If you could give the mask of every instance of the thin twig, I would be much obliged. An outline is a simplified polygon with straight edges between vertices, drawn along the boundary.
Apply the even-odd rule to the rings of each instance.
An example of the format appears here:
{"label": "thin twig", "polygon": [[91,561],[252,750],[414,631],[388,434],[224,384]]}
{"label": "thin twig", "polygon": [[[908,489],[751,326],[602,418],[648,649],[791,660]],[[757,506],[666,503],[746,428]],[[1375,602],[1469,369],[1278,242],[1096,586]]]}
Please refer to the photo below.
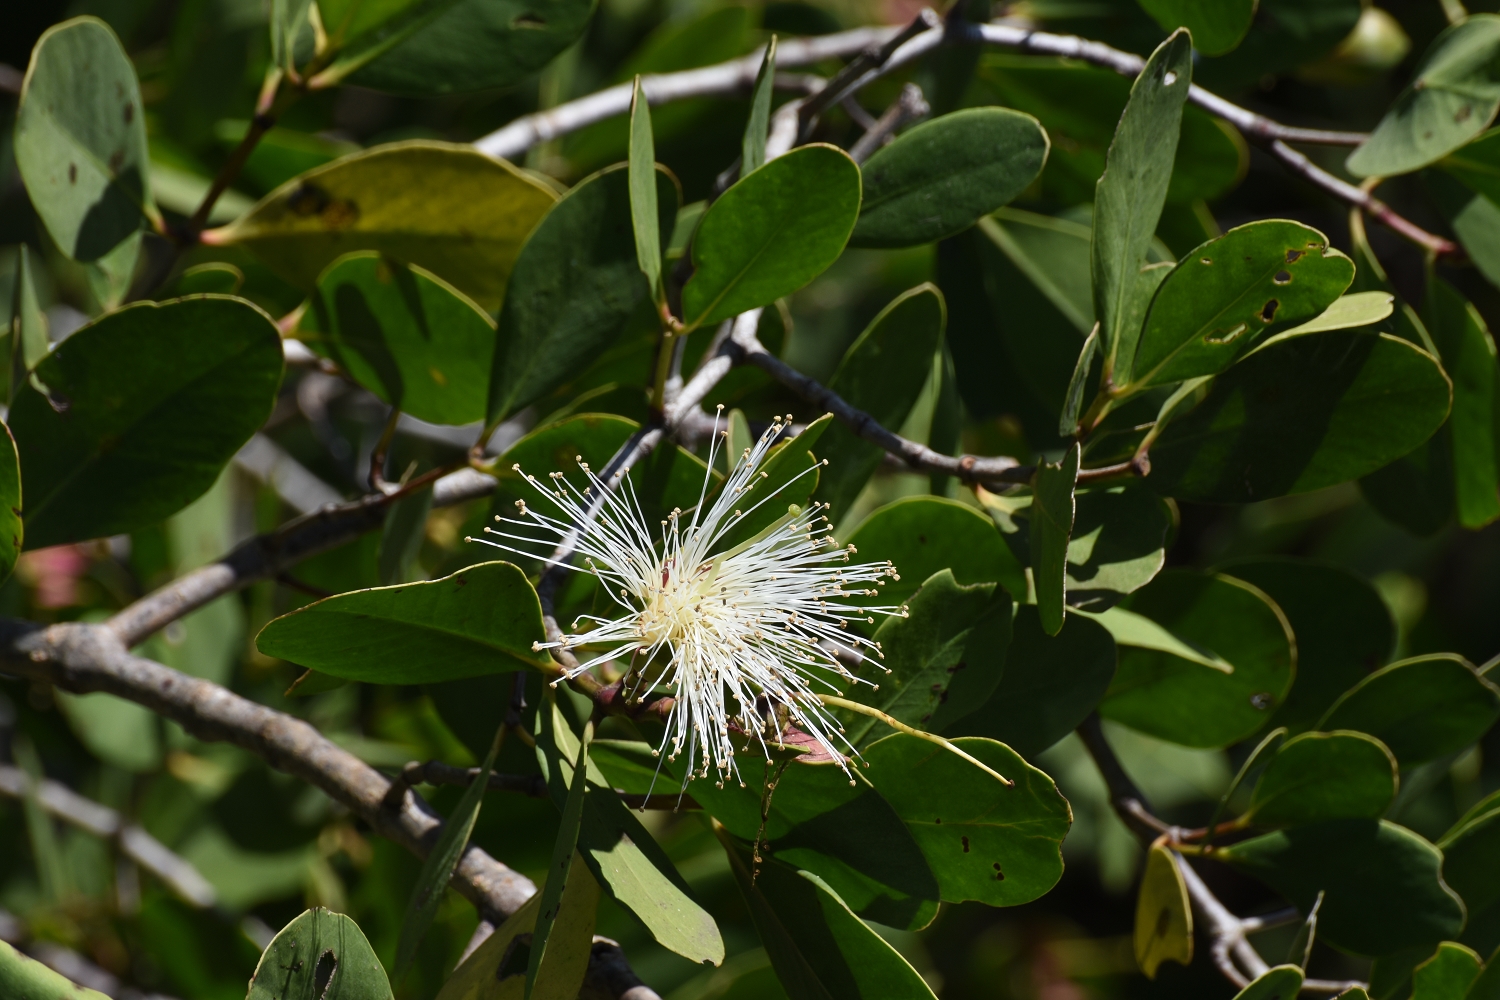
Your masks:
{"label": "thin twig", "polygon": [[861,137],[849,148],[849,155],[857,163],[862,163],[881,146],[891,141],[896,131],[907,123],[924,117],[929,114],[931,109],[925,100],[920,87],[913,83],[908,83],[903,86],[900,96],[881,116],[870,123]]}

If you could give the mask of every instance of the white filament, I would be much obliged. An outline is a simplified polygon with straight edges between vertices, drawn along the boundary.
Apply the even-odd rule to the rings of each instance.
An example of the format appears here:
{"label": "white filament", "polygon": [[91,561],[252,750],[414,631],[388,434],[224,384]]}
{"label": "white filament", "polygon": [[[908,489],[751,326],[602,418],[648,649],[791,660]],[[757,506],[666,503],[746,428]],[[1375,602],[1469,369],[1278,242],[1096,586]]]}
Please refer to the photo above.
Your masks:
{"label": "white filament", "polygon": [[863,683],[835,656],[867,649],[879,658],[879,644],[847,629],[850,620],[874,622],[874,614],[902,614],[903,608],[856,606],[839,599],[874,595],[885,577],[899,579],[890,563],[848,565],[854,547],[834,547],[825,504],[787,505],[786,515],[754,538],[725,549],[721,543],[740,521],[817,467],[813,466],[760,498],[752,494],[769,476],[760,466],[791,419],[777,421],[736,461],[715,498],[704,509],[721,434],[715,428],[700,502],[689,511],[675,510],[661,523],[657,544],[626,472],[612,490],[578,459],[588,484],[581,492],[560,473],[551,473],[551,488],[522,473],[559,512],[554,518],[516,502],[522,519],[495,518],[505,524],[544,531],[545,538],[486,527],[486,533],[506,541],[475,540],[524,555],[537,555],[513,542],[550,545],[572,538],[588,572],[596,576],[620,610],[614,618],[582,615],[559,641],[535,644],[535,649],[588,649],[568,678],[612,659],[628,664],[622,692],[633,702],[655,688],[676,694],[661,749],[672,759],[686,752],[690,777],[739,777],[732,735],[754,733],[768,755],[767,738],[778,741],[787,720],[812,737],[847,773],[849,744],[814,688],[838,694],[842,684]]}

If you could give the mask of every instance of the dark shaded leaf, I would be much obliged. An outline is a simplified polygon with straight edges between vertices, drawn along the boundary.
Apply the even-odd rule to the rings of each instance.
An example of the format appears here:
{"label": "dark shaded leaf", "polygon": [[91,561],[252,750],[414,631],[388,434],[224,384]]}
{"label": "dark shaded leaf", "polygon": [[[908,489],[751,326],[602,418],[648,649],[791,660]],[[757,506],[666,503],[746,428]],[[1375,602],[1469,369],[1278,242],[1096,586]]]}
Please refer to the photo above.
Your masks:
{"label": "dark shaded leaf", "polygon": [[1398,782],[1396,759],[1381,742],[1360,732],[1339,731],[1305,733],[1288,740],[1270,759],[1255,788],[1245,815],[1261,826],[1303,825],[1328,820],[1362,818],[1371,820],[1382,815],[1394,798]]}
{"label": "dark shaded leaf", "polygon": [[1336,701],[1319,722],[1320,730],[1347,729],[1368,733],[1382,740],[1404,767],[1412,767],[1465,748],[1483,736],[1500,716],[1500,689],[1479,675],[1471,664],[1455,654],[1432,654],[1392,663],[1365,678]]}

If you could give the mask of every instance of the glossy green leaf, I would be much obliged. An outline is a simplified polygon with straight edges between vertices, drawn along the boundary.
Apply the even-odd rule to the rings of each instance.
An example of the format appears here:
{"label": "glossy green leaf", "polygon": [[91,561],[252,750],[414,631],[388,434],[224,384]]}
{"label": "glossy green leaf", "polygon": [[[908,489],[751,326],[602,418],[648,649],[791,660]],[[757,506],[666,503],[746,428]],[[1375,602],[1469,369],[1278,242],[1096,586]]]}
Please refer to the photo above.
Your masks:
{"label": "glossy green leaf", "polygon": [[1297,671],[1295,685],[1273,717],[1276,724],[1287,726],[1294,733],[1315,727],[1330,705],[1346,690],[1389,660],[1395,645],[1396,630],[1387,605],[1372,585],[1351,571],[1325,563],[1280,557],[1253,557],[1223,563],[1219,569],[1258,588],[1270,597],[1286,616],[1297,642]]}
{"label": "glossy green leaf", "polygon": [[1483,964],[1479,955],[1464,945],[1449,940],[1439,945],[1435,953],[1413,970],[1413,987],[1412,1000],[1464,1000],[1471,986],[1478,977]]}
{"label": "glossy green leaf", "polygon": [[1149,849],[1137,901],[1133,939],[1136,962],[1148,979],[1154,979],[1161,964],[1167,961],[1189,966],[1193,955],[1193,919],[1185,881],[1173,851],[1158,843]]}
{"label": "glossy green leaf", "polygon": [[399,978],[409,969],[417,948],[430,926],[442,901],[453,873],[467,847],[480,811],[501,742],[501,735],[498,731],[479,769],[445,823],[440,837],[426,857],[407,905],[399,936],[393,970]]}
{"label": "glossy green leaf", "polygon": [[[496,422],[577,376],[622,333],[629,321],[650,302],[650,284],[642,275],[632,210],[631,171],[626,167],[613,167],[578,183],[539,223],[518,256],[499,318],[499,334],[489,386],[488,419]],[[677,206],[677,193],[671,176],[659,170],[654,173],[658,213],[658,248],[670,230]]]}
{"label": "glossy green leaf", "polygon": [[42,308],[37,294],[35,268],[31,249],[24,242],[19,248],[13,291],[10,326],[12,337],[10,345],[9,399],[14,399],[27,374],[47,354],[51,347],[46,314]]}
{"label": "glossy green leaf", "polygon": [[1395,796],[1398,781],[1396,760],[1380,741],[1362,733],[1339,731],[1305,733],[1286,742],[1269,761],[1255,788],[1246,815],[1262,826],[1301,825],[1335,819],[1376,818],[1382,815]]}
{"label": "glossy green leaf", "polygon": [[1080,445],[1074,444],[1064,455],[1059,463],[1043,462],[1038,465],[1035,481],[1030,544],[1032,574],[1039,616],[1043,629],[1050,635],[1056,635],[1062,627],[1065,615],[1066,564],[1075,514],[1074,491],[1078,474],[1081,452]]}
{"label": "glossy green leaf", "polygon": [[1216,378],[1206,398],[1187,414],[1175,418],[1150,449],[1151,472],[1146,481],[1159,492],[1182,499],[1220,503],[1242,503],[1313,490],[1362,476],[1413,450],[1435,432],[1446,419],[1451,391],[1449,381],[1430,354],[1393,335],[1338,331],[1313,337],[1299,337],[1268,346]]}
{"label": "glossy green leaf", "polygon": [[1395,662],[1367,676],[1335,702],[1319,722],[1319,729],[1347,729],[1368,733],[1380,739],[1405,767],[1412,767],[1463,749],[1482,737],[1500,716],[1500,689],[1477,673],[1472,665],[1456,654],[1432,654]]}
{"label": "glossy green leaf", "polygon": [[1182,109],[1190,87],[1192,71],[1192,48],[1190,36],[1180,30],[1167,39],[1153,54],[1131,88],[1131,95],[1113,140],[1096,191],[1091,266],[1095,312],[1099,320],[1107,370],[1114,370],[1134,357],[1139,330],[1133,323],[1130,308],[1165,199],[1179,138]]}
{"label": "glossy green leaf", "polygon": [[852,232],[861,204],[860,170],[846,153],[835,147],[815,142],[795,149],[742,178],[713,203],[701,221],[692,245],[693,275],[683,290],[683,319],[689,328],[713,324],[747,310],[766,305],[805,286],[838,258]]}
{"label": "glossy green leaf", "polygon": [[742,175],[753,172],[764,164],[775,77],[777,36],[772,35],[764,54],[751,96],[751,111],[743,135],[740,169]]}
{"label": "glossy green leaf", "polygon": [[[898,296],[874,318],[846,352],[828,387],[856,408],[866,411],[883,427],[900,428],[930,379],[934,355],[942,343],[946,317],[944,297],[933,284],[925,283]],[[831,516],[836,522],[848,509],[886,454],[880,446],[865,440],[840,421],[825,430],[817,454],[829,462],[821,472],[815,499],[832,505]]]}
{"label": "glossy green leaf", "polygon": [[1141,0],[1141,4],[1164,29],[1170,31],[1178,27],[1184,27],[1190,30],[1194,46],[1199,52],[1210,56],[1222,54],[1235,48],[1244,37],[1252,22],[1256,7],[1256,0]]}
{"label": "glossy green leaf", "polygon": [[11,1000],[109,1000],[107,995],[72,982],[43,963],[26,955],[7,942],[0,940],[0,991]]}
{"label": "glossy green leaf", "polygon": [[984,736],[1006,744],[1024,757],[1033,758],[1074,730],[1104,697],[1115,672],[1116,648],[1107,630],[1092,619],[1070,614],[1057,636],[1049,636],[1042,630],[1035,606],[1024,605],[1016,609],[1013,632],[1000,681],[987,703],[944,730],[946,736]]}
{"label": "glossy green leaf", "polygon": [[1066,600],[1070,606],[1098,612],[1115,604],[1153,579],[1164,565],[1166,533],[1171,524],[1171,512],[1162,501],[1143,488],[1125,486],[1088,489],[1075,494],[1074,524],[1068,543],[1066,567]]}
{"label": "glossy green leaf", "polygon": [[355,153],[308,172],[278,187],[232,225],[203,233],[203,242],[212,245],[244,245],[290,283],[310,292],[329,263],[353,250],[371,249],[424,268],[442,277],[491,312],[499,308],[507,281],[525,239],[558,198],[550,188],[507,163],[487,157],[468,145],[411,139]]}
{"label": "glossy green leaf", "polygon": [[75,260],[95,262],[139,230],[143,217],[157,214],[151,200],[145,115],[135,71],[115,32],[97,17],[78,17],[50,27],[37,42],[23,84],[15,122],[15,159],[32,204],[58,247]]}
{"label": "glossy green leaf", "polygon": [[[594,9],[593,0],[507,0],[499,3],[480,0],[427,1],[403,4],[405,10],[369,27],[364,37],[347,36],[350,50],[339,59],[361,64],[347,79],[349,83],[396,94],[422,96],[513,86],[540,70],[581,35]],[[387,4],[361,8],[371,20],[392,8]],[[330,7],[361,6],[344,0]],[[335,61],[333,70],[341,72],[340,61]],[[334,19],[324,14],[326,24]]]}
{"label": "glossy green leaf", "polygon": [[0,461],[0,581],[9,576],[23,547],[24,529],[22,497],[22,475],[18,460],[15,440],[8,426],[0,422]]}
{"label": "glossy green leaf", "polygon": [[[636,76],[634,83],[630,114],[631,132],[628,163],[630,213],[638,263],[654,299],[661,296],[662,237],[659,215],[658,185],[650,107],[645,98],[640,76]],[[676,207],[674,202],[672,215],[675,221]]]}
{"label": "glossy green leaf", "polygon": [[1437,843],[1444,855],[1443,878],[1465,901],[1468,919],[1461,941],[1485,953],[1490,953],[1500,945],[1500,800],[1492,795],[1479,803],[1449,829]]}
{"label": "glossy green leaf", "polygon": [[[1249,984],[1235,996],[1234,1000],[1294,1000],[1300,993],[1304,977],[1302,969],[1295,965],[1278,965],[1266,971]],[[1339,995],[1347,1000],[1355,1000],[1346,993]]]}
{"label": "glossy green leaf", "polygon": [[1427,324],[1440,360],[1453,383],[1453,404],[1448,427],[1451,439],[1454,491],[1458,521],[1465,528],[1478,529],[1500,518],[1500,373],[1494,342],[1479,311],[1451,285],[1434,275],[1429,281],[1426,306]]}
{"label": "glossy green leaf", "polygon": [[247,1000],[390,1000],[392,992],[384,970],[366,938],[352,918],[318,907],[304,912],[281,929],[262,954],[250,984]]}
{"label": "glossy green leaf", "polygon": [[1042,896],[1054,886],[1062,873],[1061,843],[1072,823],[1071,809],[1049,776],[1030,765],[1006,745],[983,738],[959,738],[954,744],[1015,783],[1011,788],[948,749],[899,732],[870,745],[866,751],[864,775],[904,820],[932,869],[946,901],[978,900],[993,906],[1018,905]]}
{"label": "glossy green leaf", "polygon": [[494,322],[474,302],[431,272],[367,250],[340,257],[321,276],[298,335],[321,353],[328,355],[352,378],[387,403],[431,423],[461,425],[483,418],[489,371],[497,342]]}
{"label": "glossy green leaf", "polygon": [[734,878],[783,989],[792,1000],[934,1000],[934,993],[902,956],[856,916],[823,880],[772,861],[755,866],[746,849],[721,834]]}
{"label": "glossy green leaf", "polygon": [[[1106,154],[1131,92],[1131,80],[1110,70],[1069,59],[1055,59],[990,50],[982,56],[975,89],[983,98],[1036,116],[1053,141],[1040,181],[1041,189],[1055,204],[1072,205],[1093,201],[1096,183],[1105,168]],[[1165,203],[1184,207],[1203,200],[1213,202],[1238,185],[1248,166],[1248,151],[1244,139],[1227,123],[1190,104],[1183,108],[1180,137],[1171,164]]]}
{"label": "glossy green leaf", "polygon": [[1115,378],[1140,387],[1169,383],[1222,372],[1272,333],[1319,317],[1348,287],[1356,271],[1350,258],[1329,246],[1327,238],[1315,229],[1286,220],[1262,220],[1241,226],[1196,248],[1165,278],[1148,312],[1133,365],[1118,365]]}
{"label": "glossy green leaf", "polygon": [[1351,173],[1363,177],[1408,173],[1438,160],[1486,130],[1500,107],[1500,15],[1476,14],[1446,29],[1430,46],[1415,77],[1397,99],[1366,142],[1351,154],[1346,165]]}
{"label": "glossy green leaf", "polygon": [[864,196],[858,222],[850,239],[851,246],[891,248],[920,245],[951,236],[1014,199],[1033,182],[1043,168],[1049,150],[1049,138],[1035,118],[1021,112],[995,107],[961,109],[918,125],[872,155],[863,166]]}
{"label": "glossy green leaf", "polygon": [[1117,645],[1161,652],[1227,674],[1234,673],[1233,665],[1212,650],[1182,638],[1153,619],[1119,606],[1097,613],[1083,612],[1106,629]]}
{"label": "glossy green leaf", "polygon": [[1072,437],[1077,435],[1085,395],[1088,391],[1091,373],[1100,348],[1098,328],[1097,323],[1086,337],[1068,384],[1059,421],[1058,432],[1061,437]]}
{"label": "glossy green leaf", "polygon": [[[1215,850],[1215,856],[1269,884],[1306,913],[1321,890],[1326,893],[1319,914],[1319,938],[1336,947],[1362,955],[1381,955],[1403,948],[1455,937],[1464,924],[1464,910],[1459,898],[1441,879],[1442,855],[1432,844],[1411,831],[1387,821],[1353,819],[1334,821],[1267,834]],[[1370,872],[1381,872],[1381,878],[1370,878]]]}
{"label": "glossy green leaf", "polygon": [[1278,335],[1278,339],[1337,330],[1370,326],[1392,315],[1394,311],[1394,295],[1384,291],[1358,291],[1340,296],[1321,314]]}
{"label": "glossy green leaf", "polygon": [[[580,458],[597,474],[603,472],[611,458],[640,428],[634,421],[612,414],[579,414],[535,430],[514,444],[493,465],[499,484],[490,509],[495,516],[516,518],[515,501],[521,500],[552,516],[557,513],[541,490],[521,479],[522,473],[545,483],[552,472],[563,472],[581,490],[586,483],[576,461]],[[698,502],[704,485],[705,465],[699,458],[679,447],[661,447],[633,467],[629,474],[635,495],[648,519],[663,516],[675,506],[686,510]],[[538,559],[545,557],[549,548],[535,545],[529,551]]]}
{"label": "glossy green leaf", "polygon": [[36,548],[132,531],[176,513],[211,487],[230,458],[269,417],[283,373],[282,348],[275,326],[263,311],[240,299],[206,295],[162,303],[142,302],[114,312],[82,328],[35,366],[34,375],[51,397],[28,387],[15,397],[8,417],[24,472],[26,545]]}
{"label": "glossy green leaf", "polygon": [[1014,595],[1024,597],[1026,590],[1024,571],[1006,546],[992,522],[974,507],[945,498],[922,496],[904,498],[878,508],[862,521],[846,540],[855,547],[859,561],[892,562],[899,578],[889,580],[869,603],[899,605],[909,599],[930,576],[947,568],[960,585],[998,581]]}
{"label": "glossy green leaf", "polygon": [[518,669],[547,661],[546,654],[533,651],[532,644],[544,640],[540,603],[523,573],[509,562],[480,563],[438,580],[351,592],[321,600],[269,622],[255,639],[259,651],[332,676],[380,684],[431,683]]}
{"label": "glossy green leaf", "polygon": [[[524,996],[560,1000],[576,995],[587,966],[587,945],[582,950],[583,962],[565,961],[580,950],[567,932],[579,922],[568,919],[576,907],[570,906],[566,915],[561,912],[569,896],[576,893],[574,879],[591,879],[585,866],[580,864],[579,841],[587,791],[588,747],[593,735],[593,725],[590,721],[578,743],[570,776],[564,774],[564,750],[560,745],[549,748],[539,742],[539,754],[550,750],[553,755],[548,777],[555,794],[566,787],[561,819],[541,895],[541,899],[529,951]],[[553,734],[564,731],[565,727],[554,725]],[[575,971],[577,976],[564,975],[565,971]]]}
{"label": "glossy green leaf", "polygon": [[[692,780],[687,792],[732,834],[747,843],[762,835],[762,854],[821,877],[859,916],[898,928],[917,929],[929,924],[937,914],[940,886],[913,832],[883,796],[866,782],[853,783],[839,766],[787,764],[777,777],[779,765],[767,764],[759,747],[752,744],[752,750],[738,758],[743,788],[729,781],[720,789],[714,780]],[[773,778],[776,782],[762,828],[763,788]]]}
{"label": "glossy green leaf", "polygon": [[[867,659],[855,675],[867,683],[851,684],[844,697],[879,710],[905,724],[923,730],[942,729],[941,717],[978,707],[992,694],[1004,667],[1012,604],[1009,595],[992,584],[959,585],[949,569],[933,574],[906,603],[906,614],[887,617],[874,634],[883,655]],[[890,732],[885,724],[875,718],[849,713],[843,720],[845,738],[860,749]],[[952,710],[947,703],[956,699]]]}
{"label": "glossy green leaf", "polygon": [[1188,746],[1223,746],[1250,736],[1262,727],[1291,687],[1297,658],[1293,635],[1279,609],[1258,589],[1233,577],[1169,569],[1124,602],[1122,607],[1156,621],[1184,641],[1216,653],[1234,667],[1229,674],[1160,650],[1131,647],[1122,648],[1114,681],[1100,709],[1101,715],[1163,739]]}

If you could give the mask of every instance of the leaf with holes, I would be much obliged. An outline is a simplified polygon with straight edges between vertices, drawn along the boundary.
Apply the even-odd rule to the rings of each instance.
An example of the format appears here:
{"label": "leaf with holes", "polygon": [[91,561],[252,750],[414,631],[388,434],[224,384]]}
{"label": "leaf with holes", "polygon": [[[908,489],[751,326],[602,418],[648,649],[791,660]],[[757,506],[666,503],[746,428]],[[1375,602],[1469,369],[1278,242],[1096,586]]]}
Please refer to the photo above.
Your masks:
{"label": "leaf with holes", "polygon": [[255,970],[246,1000],[391,1000],[392,991],[384,970],[362,931],[351,917],[318,907],[304,912],[281,929],[262,954]]}
{"label": "leaf with holes", "polygon": [[1241,226],[1196,248],[1165,278],[1149,308],[1130,376],[1130,385],[1124,391],[1220,373],[1272,334],[1319,317],[1350,286],[1355,270],[1351,259],[1331,247],[1323,233],[1298,223],[1281,220],[1264,220]]}
{"label": "leaf with holes", "polygon": [[1161,964],[1169,960],[1182,965],[1190,965],[1193,954],[1193,921],[1185,882],[1174,853],[1162,844],[1150,847],[1138,897],[1133,936],[1136,961],[1147,978],[1154,979]]}

